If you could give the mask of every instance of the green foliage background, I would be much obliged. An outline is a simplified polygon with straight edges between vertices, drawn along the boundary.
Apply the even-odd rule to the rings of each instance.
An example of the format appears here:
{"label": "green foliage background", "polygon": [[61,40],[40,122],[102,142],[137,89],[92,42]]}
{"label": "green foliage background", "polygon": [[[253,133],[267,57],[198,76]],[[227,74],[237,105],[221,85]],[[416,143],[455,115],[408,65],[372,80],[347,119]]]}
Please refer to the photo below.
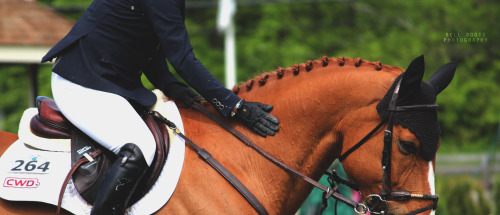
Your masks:
{"label": "green foliage background", "polygon": [[[267,1],[237,0],[236,27],[238,81],[244,81],[259,73],[271,71],[278,67],[288,67],[294,64],[321,58],[322,56],[360,58],[371,61],[380,61],[384,64],[399,66],[404,68],[416,57],[424,53],[426,61],[426,79],[443,64],[456,59],[459,63],[454,80],[447,89],[438,97],[439,111],[439,119],[442,130],[442,143],[439,153],[482,151],[488,150],[487,143],[491,142],[500,123],[500,59],[500,33],[498,22],[500,18],[500,5],[498,1],[490,0],[451,0],[435,1],[431,0],[409,1],[384,0],[380,1],[358,0],[279,0]],[[204,64],[218,79],[223,81],[224,63],[223,45],[225,40],[216,30],[217,1],[211,0],[187,1],[186,22],[195,53]],[[0,130],[8,131],[16,133],[19,119],[24,109],[28,108],[28,78],[26,67],[19,65],[0,65]],[[38,0],[60,11],[65,17],[77,20],[83,11],[79,10],[90,4],[92,0]],[[50,96],[50,65],[41,66],[39,77],[39,94]],[[446,42],[449,34],[464,36],[468,33],[478,33],[487,38],[487,42]]]}
{"label": "green foliage background", "polygon": [[[500,35],[497,23],[500,18],[500,4],[496,1],[434,1],[430,0],[414,1],[371,1],[317,0],[261,1],[239,0],[235,19],[237,31],[237,61],[238,81],[243,81],[252,77],[257,73],[268,72],[279,66],[286,67],[309,60],[318,59],[322,56],[360,58],[371,61],[380,61],[385,64],[398,66],[405,68],[412,59],[421,54],[426,56],[427,78],[442,65],[452,60],[458,60],[459,64],[455,78],[449,88],[438,97],[444,151],[459,151],[466,147],[476,151],[481,149],[484,143],[488,142],[500,121],[500,99],[496,98],[500,91],[500,63],[499,59]],[[223,80],[224,65],[223,36],[216,31],[217,1],[187,1],[187,26],[196,55],[217,78]],[[0,104],[0,129],[12,132],[17,132],[17,121],[23,109],[27,107],[27,76],[22,66],[4,66],[0,67],[1,74],[0,87],[3,100]],[[76,20],[91,0],[39,0],[61,11],[65,17]],[[489,40],[481,43],[444,42],[448,33],[464,35],[469,32],[482,34]],[[39,75],[40,83],[40,94],[50,95],[50,65],[43,66]]]}

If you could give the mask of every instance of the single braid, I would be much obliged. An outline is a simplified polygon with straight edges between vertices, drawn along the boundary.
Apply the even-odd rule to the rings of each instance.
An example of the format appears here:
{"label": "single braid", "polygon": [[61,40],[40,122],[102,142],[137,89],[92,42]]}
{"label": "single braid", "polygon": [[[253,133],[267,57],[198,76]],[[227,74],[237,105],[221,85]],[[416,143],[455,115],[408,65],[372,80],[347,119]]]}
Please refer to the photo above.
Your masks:
{"label": "single braid", "polygon": [[285,70],[281,68],[278,68],[277,71],[277,75],[278,79],[281,79],[284,75]]}
{"label": "single braid", "polygon": [[362,61],[362,59],[360,58],[356,58],[354,63],[355,67],[359,67],[361,65]]}
{"label": "single braid", "polygon": [[250,91],[252,88],[254,84],[254,80],[253,79],[248,81],[247,80],[246,85],[247,91]]}
{"label": "single braid", "polygon": [[327,56],[323,56],[321,60],[322,62],[322,64],[324,67],[328,65],[329,59]]}
{"label": "single braid", "polygon": [[344,66],[345,62],[345,58],[344,57],[340,57],[338,58],[339,64],[338,62],[339,66]]}
{"label": "single braid", "polygon": [[300,68],[298,64],[295,64],[292,66],[292,70],[294,75],[298,75],[299,74]]}
{"label": "single braid", "polygon": [[308,71],[312,70],[313,66],[313,62],[311,61],[307,61],[306,64],[305,69],[306,67],[306,71],[310,72]]}
{"label": "single braid", "polygon": [[263,75],[259,78],[259,82],[258,80],[260,86],[266,85],[265,84],[266,82],[269,77],[269,74],[265,74]]}

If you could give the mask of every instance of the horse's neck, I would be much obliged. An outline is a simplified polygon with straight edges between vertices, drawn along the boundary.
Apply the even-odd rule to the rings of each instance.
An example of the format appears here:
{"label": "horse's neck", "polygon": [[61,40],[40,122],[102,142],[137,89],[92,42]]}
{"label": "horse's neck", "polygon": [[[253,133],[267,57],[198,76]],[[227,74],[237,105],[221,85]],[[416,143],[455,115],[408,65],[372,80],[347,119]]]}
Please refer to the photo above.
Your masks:
{"label": "horse's neck", "polygon": [[[269,137],[262,141],[261,147],[287,164],[307,175],[318,180],[324,172],[340,154],[343,132],[338,125],[347,115],[355,112],[359,109],[377,103],[387,91],[395,77],[402,71],[398,68],[384,67],[392,71],[375,71],[372,64],[359,67],[347,64],[342,67],[335,65],[325,67],[315,64],[316,68],[308,72],[302,70],[295,77],[291,71],[280,79],[272,74],[254,79],[257,83],[264,78],[268,80],[262,85],[256,84],[248,92],[246,87],[238,95],[249,101],[257,101],[274,105],[274,109],[271,113],[280,120],[280,130],[275,137]],[[299,180],[293,180],[290,174],[283,173],[279,175],[284,178],[278,183],[270,183],[269,186],[282,191],[281,194],[293,191],[297,202],[301,198],[305,198],[312,188]],[[275,178],[277,174],[268,174],[268,178]],[[285,208],[291,205],[280,205]],[[286,203],[293,204],[293,200]]]}
{"label": "horse's neck", "polygon": [[[343,67],[335,66],[320,67],[307,72],[303,70],[295,77],[291,71],[285,71],[285,76],[278,78],[276,72],[253,79],[255,84],[248,82],[246,86],[242,86],[238,95],[248,101],[256,101],[274,105],[274,109],[271,113],[280,120],[280,131],[273,137],[262,138],[256,135],[238,123],[233,123],[236,127],[266,151],[293,168],[314,179],[318,180],[324,172],[340,154],[343,132],[338,126],[345,116],[362,107],[366,107],[381,99],[390,86],[396,74],[373,70],[373,66],[369,68],[355,68],[347,63]],[[274,208],[284,214],[291,213],[297,210],[311,191],[313,187],[282,170],[242,144],[221,129],[207,123],[204,131],[200,131],[200,135],[205,132],[215,132],[219,143],[226,147],[206,146],[213,149],[212,153],[224,153],[214,157],[229,161],[236,170],[238,179],[249,179],[245,183],[252,190],[257,191],[256,196],[263,201],[267,201],[268,208]],[[224,149],[231,152],[219,152]]]}

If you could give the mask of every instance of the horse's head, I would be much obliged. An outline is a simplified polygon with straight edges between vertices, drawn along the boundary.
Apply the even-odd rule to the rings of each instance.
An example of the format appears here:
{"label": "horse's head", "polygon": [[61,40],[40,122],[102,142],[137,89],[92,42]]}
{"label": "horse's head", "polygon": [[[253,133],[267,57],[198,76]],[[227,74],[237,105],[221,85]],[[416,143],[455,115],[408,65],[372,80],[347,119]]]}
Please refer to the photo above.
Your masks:
{"label": "horse's head", "polygon": [[[452,80],[456,67],[456,62],[449,63],[440,68],[426,83],[422,81],[424,70],[424,58],[422,56],[415,59],[404,73],[398,76],[382,100],[371,105],[364,110],[364,114],[351,114],[350,124],[345,126],[349,129],[356,129],[361,132],[349,132],[350,136],[344,135],[342,154],[340,159],[349,177],[359,188],[364,197],[368,197],[366,203],[372,212],[384,211],[390,214],[403,214],[421,212],[431,213],[437,206],[437,197],[434,186],[434,165],[435,155],[440,142],[440,131],[437,119],[437,112],[436,97]],[[366,135],[370,129],[372,134]]]}

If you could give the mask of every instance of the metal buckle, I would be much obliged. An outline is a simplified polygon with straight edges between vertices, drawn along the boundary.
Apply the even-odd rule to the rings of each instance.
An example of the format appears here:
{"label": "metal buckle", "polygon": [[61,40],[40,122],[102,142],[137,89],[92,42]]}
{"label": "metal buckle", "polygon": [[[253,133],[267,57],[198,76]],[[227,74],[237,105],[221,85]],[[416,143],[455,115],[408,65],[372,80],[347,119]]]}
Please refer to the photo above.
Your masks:
{"label": "metal buckle", "polygon": [[385,131],[384,129],[384,143],[387,142],[389,143],[392,142],[392,134],[391,130],[386,129]]}
{"label": "metal buckle", "polygon": [[[366,214],[368,211],[369,213],[369,211],[366,205],[362,204],[363,203],[359,203],[355,206],[357,207],[354,207],[354,210],[356,214]],[[358,210],[359,207],[362,210]]]}
{"label": "metal buckle", "polygon": [[383,198],[379,195],[375,194],[370,194],[372,195],[368,195],[365,199],[365,202],[369,212],[372,214],[384,214],[387,212],[388,208],[388,204],[386,200],[382,199]]}

